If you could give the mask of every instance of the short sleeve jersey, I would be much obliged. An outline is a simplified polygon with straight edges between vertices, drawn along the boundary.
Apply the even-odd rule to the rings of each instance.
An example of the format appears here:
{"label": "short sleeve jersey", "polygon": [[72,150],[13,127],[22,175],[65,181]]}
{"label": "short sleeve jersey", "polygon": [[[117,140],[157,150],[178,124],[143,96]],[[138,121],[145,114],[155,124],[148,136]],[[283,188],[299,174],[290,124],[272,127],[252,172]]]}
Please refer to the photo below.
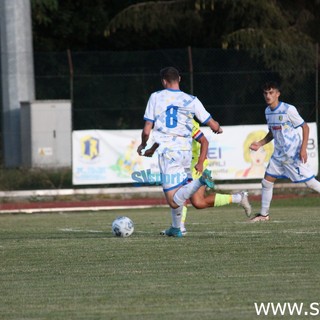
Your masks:
{"label": "short sleeve jersey", "polygon": [[279,102],[279,105],[274,109],[272,109],[268,106],[265,111],[265,114],[269,130],[272,132],[274,139],[274,150],[273,157],[279,160],[284,161],[290,158],[294,159],[298,158],[301,146],[301,139],[299,134],[297,128],[303,125],[304,121],[294,106],[283,102]]}
{"label": "short sleeve jersey", "polygon": [[149,99],[144,116],[144,120],[154,122],[153,135],[155,141],[160,144],[161,149],[168,148],[172,150],[191,150],[192,139],[193,119],[195,115],[198,118],[200,122],[204,124],[208,122],[211,116],[197,97],[187,94],[180,90],[166,89],[152,93]]}

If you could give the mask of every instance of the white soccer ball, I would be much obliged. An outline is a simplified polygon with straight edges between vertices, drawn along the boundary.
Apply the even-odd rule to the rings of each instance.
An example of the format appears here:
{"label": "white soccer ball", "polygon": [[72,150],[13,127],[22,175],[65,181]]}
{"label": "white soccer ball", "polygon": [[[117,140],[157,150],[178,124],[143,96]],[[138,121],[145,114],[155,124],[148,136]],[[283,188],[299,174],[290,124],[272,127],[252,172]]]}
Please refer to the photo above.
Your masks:
{"label": "white soccer ball", "polygon": [[119,217],[118,217],[113,221],[112,226],[112,232],[114,236],[121,237],[127,237],[131,236],[134,230],[134,226],[133,222],[130,218],[123,216]]}

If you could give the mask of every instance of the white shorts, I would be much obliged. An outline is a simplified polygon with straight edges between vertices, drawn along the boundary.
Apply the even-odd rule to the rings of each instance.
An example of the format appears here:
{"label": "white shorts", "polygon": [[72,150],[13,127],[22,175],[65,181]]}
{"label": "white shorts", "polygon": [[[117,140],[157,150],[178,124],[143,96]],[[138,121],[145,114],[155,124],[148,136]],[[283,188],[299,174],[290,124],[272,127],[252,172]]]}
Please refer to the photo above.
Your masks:
{"label": "white shorts", "polygon": [[164,192],[174,189],[178,187],[187,183],[188,179],[191,179],[191,173],[190,169],[191,159],[191,152],[189,151],[170,150],[166,149],[162,154],[159,154],[159,165],[161,177],[162,185]]}
{"label": "white shorts", "polygon": [[308,164],[304,163],[300,160],[280,161],[272,157],[270,161],[266,170],[266,175],[279,179],[280,178],[289,178],[292,182],[297,183],[305,182],[315,177]]}

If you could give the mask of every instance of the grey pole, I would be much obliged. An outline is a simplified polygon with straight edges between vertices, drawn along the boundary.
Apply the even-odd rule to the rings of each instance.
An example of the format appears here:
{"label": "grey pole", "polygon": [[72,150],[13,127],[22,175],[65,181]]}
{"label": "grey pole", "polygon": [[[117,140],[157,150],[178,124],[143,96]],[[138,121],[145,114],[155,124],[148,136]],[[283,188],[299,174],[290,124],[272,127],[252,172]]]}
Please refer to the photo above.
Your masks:
{"label": "grey pole", "polygon": [[3,114],[2,133],[3,145],[4,165],[7,167],[18,167],[21,163],[21,149],[20,126],[20,102],[25,101],[33,101],[35,97],[34,72],[33,59],[32,33],[31,12],[30,0],[0,0],[1,61],[2,81],[2,97]]}

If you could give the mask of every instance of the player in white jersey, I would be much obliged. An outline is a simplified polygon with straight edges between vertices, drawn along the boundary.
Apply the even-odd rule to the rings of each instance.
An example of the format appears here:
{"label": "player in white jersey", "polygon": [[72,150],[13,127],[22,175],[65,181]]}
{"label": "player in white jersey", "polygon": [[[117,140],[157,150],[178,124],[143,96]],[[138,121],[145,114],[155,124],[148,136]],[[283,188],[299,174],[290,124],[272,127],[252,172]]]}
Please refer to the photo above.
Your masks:
{"label": "player in white jersey", "polygon": [[[296,183],[305,183],[306,186],[320,193],[320,182],[316,180],[314,174],[310,169],[307,163],[308,156],[307,153],[307,146],[309,135],[309,126],[302,118],[295,107],[292,105],[279,101],[280,91],[279,86],[274,82],[270,82],[265,84],[263,88],[265,101],[268,105],[265,110],[265,114],[269,130],[266,136],[261,140],[257,142],[253,142],[250,147],[251,150],[256,151],[262,146],[274,140],[274,151],[267,168],[262,183],[262,201],[260,213],[250,220],[253,222],[269,220],[269,209],[273,194],[273,185],[277,178],[287,178]],[[297,129],[302,127],[302,140]]]}
{"label": "player in white jersey", "polygon": [[210,171],[205,170],[200,178],[187,184],[188,178],[188,173],[185,169],[190,168],[191,160],[191,152],[192,138],[191,134],[193,126],[192,121],[195,115],[201,123],[207,125],[216,133],[221,133],[223,131],[218,122],[214,121],[197,97],[188,94],[180,90],[179,84],[181,79],[177,69],[172,67],[167,67],[160,71],[161,81],[164,89],[151,94],[146,109],[144,117],[145,123],[142,133],[140,145],[136,151],[141,155],[146,147],[152,128],[154,141],[159,145],[158,149],[159,165],[163,188],[167,202],[172,210],[172,225],[166,232],[167,236],[183,237],[180,228],[183,205],[203,184],[213,188],[214,184],[211,178]]}

